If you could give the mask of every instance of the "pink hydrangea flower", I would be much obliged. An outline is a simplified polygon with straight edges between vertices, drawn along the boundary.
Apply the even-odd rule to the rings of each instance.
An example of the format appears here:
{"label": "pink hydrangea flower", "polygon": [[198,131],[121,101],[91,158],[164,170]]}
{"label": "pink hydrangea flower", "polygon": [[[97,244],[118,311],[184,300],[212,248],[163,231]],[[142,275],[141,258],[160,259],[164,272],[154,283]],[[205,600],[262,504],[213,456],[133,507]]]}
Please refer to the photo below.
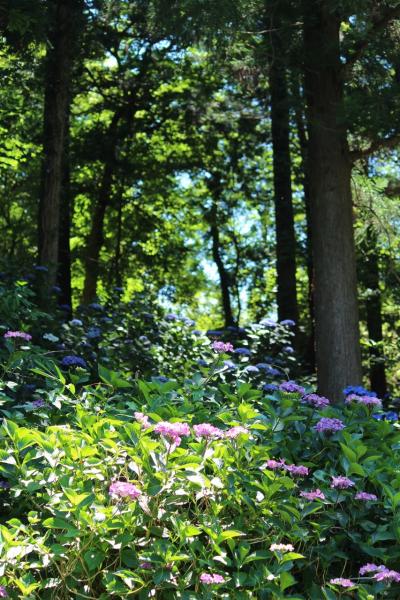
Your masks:
{"label": "pink hydrangea flower", "polygon": [[273,470],[277,470],[282,469],[286,466],[285,464],[285,460],[283,459],[278,460],[270,459],[262,466],[266,468]]}
{"label": "pink hydrangea flower", "polygon": [[200,582],[207,585],[217,584],[221,584],[225,582],[225,580],[221,575],[213,573],[202,573],[200,576]]}
{"label": "pink hydrangea flower", "polygon": [[399,583],[400,581],[400,573],[394,570],[390,570],[385,568],[375,574],[373,577],[376,581],[390,582],[394,582]]}
{"label": "pink hydrangea flower", "polygon": [[134,415],[135,419],[140,423],[143,429],[147,429],[151,427],[148,416],[141,412],[135,412]]}
{"label": "pink hydrangea flower", "polygon": [[168,422],[158,422],[154,429],[155,432],[169,439],[173,443],[177,446],[179,446],[181,442],[181,438],[185,436],[186,437],[190,435],[190,429],[188,424],[179,422],[174,423]]}
{"label": "pink hydrangea flower", "polygon": [[333,578],[335,579],[331,579],[329,583],[331,584],[340,586],[346,588],[354,587],[355,585],[350,579],[342,578]]}
{"label": "pink hydrangea flower", "polygon": [[284,469],[290,473],[295,476],[302,477],[306,476],[309,474],[309,470],[306,466],[300,465],[299,466],[293,465],[284,465]]}
{"label": "pink hydrangea flower", "polygon": [[364,492],[358,492],[355,496],[356,501],[357,500],[370,501],[375,501],[378,499],[376,495]]}
{"label": "pink hydrangea flower", "polygon": [[346,489],[355,485],[355,482],[348,478],[343,476],[338,476],[336,477],[332,476],[331,488],[342,489]]}
{"label": "pink hydrangea flower", "polygon": [[224,432],[220,429],[210,424],[206,423],[201,423],[203,424],[194,425],[193,429],[195,434],[198,438],[204,437],[210,439],[215,439],[219,438],[224,437]]}
{"label": "pink hydrangea flower", "polygon": [[143,569],[148,570],[152,569],[152,563],[148,561],[142,561],[139,565],[140,568]]}
{"label": "pink hydrangea flower", "polygon": [[211,346],[213,350],[217,353],[223,353],[232,352],[234,349],[233,345],[230,342],[214,341]]}
{"label": "pink hydrangea flower", "polygon": [[270,545],[269,550],[273,552],[276,551],[282,552],[282,553],[295,551],[293,545],[289,544],[275,544],[275,543]]}
{"label": "pink hydrangea flower", "polygon": [[121,481],[117,481],[110,484],[109,493],[111,496],[123,498],[137,499],[141,494],[141,492],[135,485],[128,482]]}
{"label": "pink hydrangea flower", "polygon": [[32,338],[33,337],[29,334],[24,332],[16,331],[7,331],[4,335],[5,340],[6,339],[22,339],[29,342]]}
{"label": "pink hydrangea flower", "polygon": [[356,394],[352,394],[348,395],[345,401],[346,404],[353,402],[367,406],[372,406],[380,408],[382,405],[382,401],[378,398],[370,396],[360,396]]}
{"label": "pink hydrangea flower", "polygon": [[309,492],[300,492],[300,496],[305,498],[310,501],[315,501],[313,500],[319,499],[323,500],[325,499],[325,495],[324,494],[319,488],[316,489]]}
{"label": "pink hydrangea flower", "polygon": [[249,430],[246,428],[242,426],[235,426],[233,427],[232,427],[226,431],[225,432],[225,437],[232,439],[233,439],[237,437],[242,434],[248,434]]}

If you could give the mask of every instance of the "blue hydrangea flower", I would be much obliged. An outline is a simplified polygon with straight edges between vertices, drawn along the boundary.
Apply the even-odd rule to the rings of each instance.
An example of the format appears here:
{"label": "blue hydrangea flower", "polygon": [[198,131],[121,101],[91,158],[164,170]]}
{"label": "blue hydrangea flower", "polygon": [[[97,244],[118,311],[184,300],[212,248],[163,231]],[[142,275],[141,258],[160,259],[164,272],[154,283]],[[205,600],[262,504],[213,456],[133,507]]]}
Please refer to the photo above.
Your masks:
{"label": "blue hydrangea flower", "polygon": [[364,387],[360,386],[347,386],[343,391],[346,397],[347,396],[351,394],[355,394],[359,396],[364,396],[377,397],[377,393],[372,391],[366,390]]}
{"label": "blue hydrangea flower", "polygon": [[206,360],[202,359],[198,359],[197,362],[198,365],[201,366],[205,367],[209,365],[208,364]]}
{"label": "blue hydrangea flower", "polygon": [[222,331],[216,330],[209,330],[205,333],[209,336],[220,336],[224,333]]}
{"label": "blue hydrangea flower", "polygon": [[294,352],[294,351],[293,347],[289,346],[286,346],[282,348],[282,351],[288,354],[293,354]]}
{"label": "blue hydrangea flower", "polygon": [[223,363],[225,367],[226,367],[231,370],[235,370],[237,367],[237,366],[233,361],[229,360],[225,360]]}
{"label": "blue hydrangea flower", "polygon": [[165,383],[171,380],[168,377],[160,375],[157,376],[153,376],[155,377],[153,379],[161,383]]}
{"label": "blue hydrangea flower", "polygon": [[66,304],[60,304],[58,308],[63,311],[67,312],[71,312],[71,310],[72,310],[70,305]]}
{"label": "blue hydrangea flower", "polygon": [[372,417],[377,420],[381,420],[396,421],[399,419],[399,415],[396,412],[392,411],[388,411],[383,413],[377,414],[373,414]]}
{"label": "blue hydrangea flower", "polygon": [[83,324],[83,322],[79,319],[75,318],[70,321],[70,325],[75,326],[82,326]]}
{"label": "blue hydrangea flower", "polygon": [[48,273],[48,269],[49,268],[43,265],[36,265],[35,267],[34,265],[34,270],[38,272]]}
{"label": "blue hydrangea flower", "polygon": [[274,320],[270,318],[265,318],[260,321],[260,325],[270,327],[275,327],[277,326],[277,322]]}
{"label": "blue hydrangea flower", "polygon": [[77,356],[69,355],[64,357],[61,361],[61,365],[64,367],[77,366],[82,368],[86,368],[87,366],[86,361],[82,358]]}
{"label": "blue hydrangea flower", "polygon": [[165,316],[165,320],[172,321],[174,321],[179,320],[179,316],[174,313],[169,313]]}
{"label": "blue hydrangea flower", "polygon": [[198,336],[202,335],[202,331],[198,330],[193,330],[192,333],[197,336]]}
{"label": "blue hydrangea flower", "polygon": [[270,383],[263,385],[263,386],[262,390],[268,393],[272,393],[278,390],[279,389],[277,385],[275,384],[268,384]]}
{"label": "blue hydrangea flower", "polygon": [[258,373],[260,372],[258,368],[256,366],[250,365],[246,367],[245,371],[251,373]]}
{"label": "blue hydrangea flower", "polygon": [[88,329],[87,333],[87,337],[90,339],[95,339],[100,337],[101,336],[101,332],[100,328],[96,327],[92,327]]}
{"label": "blue hydrangea flower", "polygon": [[235,353],[240,355],[247,356],[251,356],[251,352],[248,348],[240,347],[234,350]]}
{"label": "blue hydrangea flower", "polygon": [[101,311],[103,310],[103,306],[100,304],[95,302],[88,305],[89,307],[90,308],[94,310]]}
{"label": "blue hydrangea flower", "polygon": [[291,327],[295,326],[295,321],[294,321],[290,319],[285,319],[280,322],[281,325]]}

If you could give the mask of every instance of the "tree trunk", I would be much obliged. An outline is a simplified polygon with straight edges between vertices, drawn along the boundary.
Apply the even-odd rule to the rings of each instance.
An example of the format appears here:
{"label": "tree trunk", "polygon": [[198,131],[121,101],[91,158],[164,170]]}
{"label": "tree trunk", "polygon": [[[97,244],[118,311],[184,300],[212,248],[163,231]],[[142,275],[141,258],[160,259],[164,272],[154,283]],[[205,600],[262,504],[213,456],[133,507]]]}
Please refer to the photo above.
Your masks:
{"label": "tree trunk", "polygon": [[276,247],[277,291],[278,320],[291,319],[298,323],[298,311],[296,287],[296,244],[294,226],[291,180],[291,162],[289,140],[289,104],[286,75],[284,61],[280,60],[282,53],[281,45],[276,34],[273,42],[274,56],[270,64],[269,79],[271,110],[271,118],[273,157],[273,169],[275,208]]}
{"label": "tree trunk", "polygon": [[45,83],[42,179],[38,220],[38,254],[39,264],[45,266],[49,269],[46,279],[46,286],[42,287],[42,297],[47,300],[48,288],[56,283],[59,243],[60,208],[63,173],[63,163],[70,92],[72,57],[72,42],[74,34],[74,1],[68,0],[51,0],[49,17],[52,24],[48,33],[49,45],[46,58]]}
{"label": "tree trunk", "polygon": [[343,85],[339,38],[340,17],[334,13],[328,0],[304,0],[305,79],[309,116],[309,149],[310,205],[312,232],[315,292],[315,322],[317,374],[319,391],[335,402],[341,401],[344,386],[360,384],[362,379],[359,334],[356,267],[353,229],[351,187],[351,169],[343,111]]}
{"label": "tree trunk", "polygon": [[370,344],[369,350],[370,358],[370,365],[369,372],[371,389],[377,393],[380,398],[383,398],[387,392],[387,386],[383,354],[382,352],[383,330],[381,303],[380,276],[378,258],[376,250],[376,236],[372,228],[368,228],[367,235],[364,245],[364,252],[362,256],[362,264],[360,270],[361,279],[367,293],[365,303],[366,315],[366,319]]}
{"label": "tree trunk", "polygon": [[61,195],[58,258],[58,262],[57,283],[61,290],[58,298],[59,304],[72,306],[71,271],[70,235],[71,223],[71,200],[70,177],[69,135],[69,113],[67,116],[66,137],[64,149],[63,166],[63,177]]}
{"label": "tree trunk", "polygon": [[92,217],[91,227],[85,251],[85,277],[82,301],[85,304],[90,303],[96,297],[98,276],[99,276],[99,261],[100,253],[104,240],[104,236],[103,229],[106,210],[110,203],[111,198],[114,173],[117,164],[116,155],[119,139],[118,130],[118,126],[122,116],[122,109],[114,113],[109,129],[107,143],[107,153],[98,195],[95,204]]}
{"label": "tree trunk", "polygon": [[218,219],[218,201],[221,191],[221,185],[219,177],[216,174],[209,182],[209,187],[212,197],[212,206],[208,216],[212,245],[212,255],[218,271],[220,282],[221,298],[225,324],[225,327],[237,325],[233,315],[230,292],[230,279],[229,274],[225,267],[223,259],[221,255],[221,246]]}
{"label": "tree trunk", "polygon": [[295,86],[296,104],[295,111],[296,125],[300,148],[303,192],[306,221],[306,260],[308,283],[308,305],[309,311],[310,327],[306,344],[305,359],[313,372],[315,371],[315,328],[314,323],[315,319],[314,302],[314,270],[312,252],[312,230],[311,226],[310,193],[308,166],[308,147],[307,130],[303,110],[303,100],[296,81]]}

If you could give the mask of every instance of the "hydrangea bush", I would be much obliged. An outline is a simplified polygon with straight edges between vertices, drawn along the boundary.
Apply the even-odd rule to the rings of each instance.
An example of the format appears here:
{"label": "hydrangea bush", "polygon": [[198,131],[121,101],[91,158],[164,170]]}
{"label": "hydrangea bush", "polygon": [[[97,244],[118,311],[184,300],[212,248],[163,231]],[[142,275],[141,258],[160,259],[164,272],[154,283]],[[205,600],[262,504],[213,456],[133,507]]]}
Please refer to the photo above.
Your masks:
{"label": "hydrangea bush", "polygon": [[[307,382],[291,381],[289,367],[270,374],[280,350],[270,358],[252,329],[228,339],[228,332],[199,334],[177,315],[135,316],[144,346],[143,368],[138,371],[140,355],[124,341],[124,330],[111,337],[124,317],[112,315],[97,303],[45,333],[34,322],[4,323],[0,353],[3,376],[0,392],[0,410],[4,418],[0,427],[0,597],[52,600],[65,599],[151,598],[193,600],[200,598],[331,600],[338,598],[395,600],[400,597],[400,479],[397,456],[400,446],[398,414],[383,411],[381,401],[362,387],[350,388],[344,392],[343,403],[335,407]],[[273,325],[274,336],[279,328],[285,348],[292,324]],[[84,336],[90,348],[79,346]]]}

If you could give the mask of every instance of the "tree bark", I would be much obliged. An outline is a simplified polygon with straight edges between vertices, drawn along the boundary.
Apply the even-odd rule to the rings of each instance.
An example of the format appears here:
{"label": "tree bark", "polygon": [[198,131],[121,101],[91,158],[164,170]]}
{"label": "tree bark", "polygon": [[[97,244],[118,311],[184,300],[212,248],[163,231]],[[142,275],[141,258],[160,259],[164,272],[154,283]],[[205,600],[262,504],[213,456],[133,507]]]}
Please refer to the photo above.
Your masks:
{"label": "tree bark", "polygon": [[380,398],[383,398],[387,392],[387,386],[383,353],[382,354],[383,331],[383,325],[381,305],[380,276],[378,258],[376,250],[376,245],[377,241],[376,236],[372,228],[368,228],[365,242],[363,245],[362,263],[360,269],[360,273],[363,285],[366,289],[365,307],[369,341],[371,345],[369,346],[370,362],[369,375],[370,379],[371,389],[377,393]]}
{"label": "tree bark", "polygon": [[296,125],[300,148],[303,192],[306,221],[306,260],[308,283],[308,305],[309,311],[310,327],[306,344],[305,359],[313,372],[315,371],[315,328],[314,324],[315,320],[314,301],[314,270],[312,252],[312,233],[311,220],[310,191],[308,167],[308,145],[307,126],[305,122],[305,118],[303,104],[301,94],[296,81],[295,98],[295,113]]}
{"label": "tree bark", "polygon": [[271,120],[273,155],[273,170],[275,209],[276,246],[277,294],[278,316],[279,320],[291,319],[298,323],[298,309],[296,287],[296,246],[292,198],[291,177],[291,161],[289,139],[289,102],[286,75],[284,61],[280,59],[282,52],[281,44],[277,34],[273,38],[274,56],[270,64],[269,79],[271,110]]}
{"label": "tree bark", "polygon": [[107,139],[107,154],[105,160],[99,191],[96,200],[92,216],[91,227],[85,251],[85,277],[82,301],[85,304],[90,303],[96,297],[98,276],[99,276],[99,261],[100,253],[104,240],[104,234],[103,229],[106,210],[110,203],[111,199],[114,174],[117,163],[116,153],[119,140],[119,124],[122,117],[122,109],[114,113],[112,120],[110,124]]}
{"label": "tree bark", "polygon": [[58,264],[57,279],[57,283],[61,290],[58,298],[59,304],[72,306],[71,268],[70,236],[71,224],[71,198],[70,175],[69,135],[69,114],[67,115],[66,138],[64,147],[63,168],[63,178],[61,192],[60,221],[59,226]]}
{"label": "tree bark", "polygon": [[39,208],[38,223],[38,256],[39,264],[45,266],[49,269],[46,282],[41,295],[46,299],[49,287],[53,286],[56,282],[59,245],[60,210],[63,173],[63,162],[69,105],[72,61],[72,43],[74,35],[74,24],[75,0],[51,0],[49,4],[51,25],[48,33],[49,45],[46,58],[44,112],[43,153],[42,181]]}
{"label": "tree bark", "polygon": [[310,205],[314,264],[316,359],[319,391],[335,402],[341,401],[343,388],[347,385],[361,383],[362,378],[359,336],[356,266],[353,229],[351,187],[351,167],[343,109],[343,84],[339,37],[340,17],[332,9],[331,3],[326,0],[304,0],[305,82],[309,121],[309,151]]}
{"label": "tree bark", "polygon": [[210,225],[210,232],[212,244],[212,253],[213,259],[217,267],[220,282],[221,300],[225,323],[225,327],[237,325],[233,314],[230,291],[230,277],[221,255],[221,245],[218,220],[218,202],[221,191],[221,183],[218,175],[214,175],[208,184],[212,198],[212,205],[208,216],[208,220]]}

